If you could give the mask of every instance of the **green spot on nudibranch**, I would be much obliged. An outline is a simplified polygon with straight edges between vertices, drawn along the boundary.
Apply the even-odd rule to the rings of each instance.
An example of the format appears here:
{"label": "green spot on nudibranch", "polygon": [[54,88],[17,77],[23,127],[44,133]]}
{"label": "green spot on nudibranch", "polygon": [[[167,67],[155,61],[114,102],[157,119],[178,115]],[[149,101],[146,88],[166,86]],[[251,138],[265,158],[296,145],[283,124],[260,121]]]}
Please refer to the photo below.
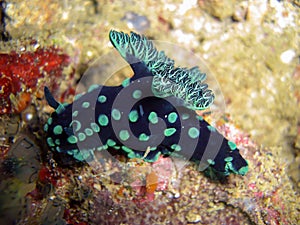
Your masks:
{"label": "green spot on nudibranch", "polygon": [[137,110],[132,110],[129,114],[128,118],[129,116],[129,121],[132,122],[136,122],[138,119],[138,114]]}
{"label": "green spot on nudibranch", "polygon": [[121,149],[128,153],[132,152],[134,151],[130,148],[126,146],[122,146],[121,148],[123,148]]}
{"label": "green spot on nudibranch", "polygon": [[54,147],[55,145],[52,138],[50,137],[48,137],[47,140],[47,142],[50,147]]}
{"label": "green spot on nudibranch", "polygon": [[47,132],[49,128],[49,126],[50,125],[46,124],[44,126],[44,131]]}
{"label": "green spot on nudibranch", "polygon": [[229,146],[231,150],[235,150],[237,147],[235,143],[231,141],[228,141],[228,146]]}
{"label": "green spot on nudibranch", "polygon": [[175,123],[178,117],[177,113],[175,112],[171,112],[168,116],[168,121],[171,123]]}
{"label": "green spot on nudibranch", "polygon": [[72,114],[73,117],[76,117],[78,115],[78,111],[76,109]]}
{"label": "green spot on nudibranch", "polygon": [[76,132],[79,131],[81,127],[81,123],[77,120],[73,120],[70,124],[69,126],[73,128],[72,129]]}
{"label": "green spot on nudibranch", "polygon": [[212,132],[216,132],[216,128],[210,125],[207,126],[208,130],[210,130]]}
{"label": "green spot on nudibranch", "polygon": [[56,139],[55,142],[56,145],[60,145],[60,139]]}
{"label": "green spot on nudibranch", "polygon": [[48,117],[47,124],[50,125],[51,125],[53,120],[51,116],[49,119]]}
{"label": "green spot on nudibranch", "polygon": [[214,165],[215,163],[215,161],[211,159],[208,159],[207,161],[210,165]]}
{"label": "green spot on nudibranch", "polygon": [[69,155],[73,155],[74,153],[74,151],[72,150],[68,150],[67,153]]}
{"label": "green spot on nudibranch", "polygon": [[190,115],[191,114],[185,113],[182,114],[182,119],[185,120],[189,119]]}
{"label": "green spot on nudibranch", "polygon": [[177,144],[173,144],[171,147],[171,149],[175,150],[176,151],[181,151],[181,146]]}
{"label": "green spot on nudibranch", "polygon": [[145,158],[144,161],[150,162],[154,162],[158,160],[160,155],[161,155],[161,152],[157,152],[153,157],[149,159]]}
{"label": "green spot on nudibranch", "polygon": [[102,95],[101,94],[98,98],[98,102],[103,103],[105,103],[107,99],[106,96]]}
{"label": "green spot on nudibranch", "polygon": [[196,115],[196,117],[199,121],[203,121],[203,117],[199,115]]}
{"label": "green spot on nudibranch", "polygon": [[96,148],[98,149],[96,150],[100,151],[108,149],[108,145],[104,145]]}
{"label": "green spot on nudibranch", "polygon": [[78,100],[83,94],[84,93],[78,93],[80,94],[76,94],[74,97],[74,100]]}
{"label": "green spot on nudibranch", "polygon": [[61,125],[56,125],[53,130],[53,133],[56,135],[62,134],[63,129]]}
{"label": "green spot on nudibranch", "polygon": [[243,175],[245,175],[248,171],[248,166],[243,166],[245,167],[242,167],[238,170],[238,174]]}
{"label": "green spot on nudibranch", "polygon": [[120,120],[121,118],[121,112],[117,109],[113,109],[111,113],[113,119],[116,120]]}
{"label": "green spot on nudibranch", "polygon": [[87,136],[92,136],[93,134],[93,130],[89,128],[86,128],[84,131]]}
{"label": "green spot on nudibranch", "polygon": [[149,122],[153,124],[159,123],[158,122],[158,117],[156,112],[151,112],[148,117]]}
{"label": "green spot on nudibranch", "polygon": [[78,132],[78,137],[79,141],[84,141],[86,139],[86,135],[84,133],[80,132],[79,134]]}
{"label": "green spot on nudibranch", "polygon": [[132,94],[133,98],[138,99],[142,96],[142,91],[140,90],[135,90]]}
{"label": "green spot on nudibranch", "polygon": [[233,157],[227,157],[223,160],[226,162],[231,162],[233,159]]}
{"label": "green spot on nudibranch", "polygon": [[59,114],[63,112],[64,110],[65,112],[65,105],[63,104],[59,104],[57,108],[55,110],[57,114]]}
{"label": "green spot on nudibranch", "polygon": [[107,126],[109,122],[108,117],[106,115],[102,114],[100,114],[98,118],[98,123],[99,121],[100,126]]}
{"label": "green spot on nudibranch", "polygon": [[168,128],[164,130],[164,135],[168,137],[169,136],[173,135],[176,131],[176,128]]}
{"label": "green spot on nudibranch", "polygon": [[100,132],[100,127],[98,126],[99,125],[94,122],[93,121],[90,125],[93,131],[97,133]]}
{"label": "green spot on nudibranch", "polygon": [[96,84],[93,84],[88,88],[88,92],[90,92],[98,88],[100,86]]}
{"label": "green spot on nudibranch", "polygon": [[78,140],[76,136],[72,135],[68,137],[67,140],[69,143],[73,144],[77,143]]}
{"label": "green spot on nudibranch", "polygon": [[195,127],[191,127],[190,129],[189,127],[188,133],[189,137],[194,138],[192,139],[198,138],[200,133],[199,129],[198,129]]}
{"label": "green spot on nudibranch", "polygon": [[225,169],[225,174],[229,174],[233,172],[234,173],[238,173],[238,171],[236,171],[236,170],[233,166],[232,162],[226,162]]}
{"label": "green spot on nudibranch", "polygon": [[116,145],[116,142],[111,139],[108,139],[106,144],[110,147],[112,147]]}
{"label": "green spot on nudibranch", "polygon": [[133,158],[137,158],[135,152],[132,151],[128,153],[127,156],[128,158],[132,159]]}
{"label": "green spot on nudibranch", "polygon": [[88,108],[90,105],[90,103],[88,102],[83,102],[82,105],[83,108]]}
{"label": "green spot on nudibranch", "polygon": [[149,136],[144,133],[143,133],[139,135],[139,140],[142,141],[148,141],[149,140]]}
{"label": "green spot on nudibranch", "polygon": [[84,160],[83,156],[79,150],[78,152],[74,152],[73,157],[79,161],[83,161]]}
{"label": "green spot on nudibranch", "polygon": [[130,78],[127,78],[123,80],[122,85],[124,87],[125,87],[129,86],[130,82]]}
{"label": "green spot on nudibranch", "polygon": [[150,151],[155,151],[157,148],[158,147],[150,147]]}
{"label": "green spot on nudibranch", "polygon": [[119,136],[122,141],[125,141],[129,139],[130,135],[128,131],[126,130],[122,130],[119,132]]}

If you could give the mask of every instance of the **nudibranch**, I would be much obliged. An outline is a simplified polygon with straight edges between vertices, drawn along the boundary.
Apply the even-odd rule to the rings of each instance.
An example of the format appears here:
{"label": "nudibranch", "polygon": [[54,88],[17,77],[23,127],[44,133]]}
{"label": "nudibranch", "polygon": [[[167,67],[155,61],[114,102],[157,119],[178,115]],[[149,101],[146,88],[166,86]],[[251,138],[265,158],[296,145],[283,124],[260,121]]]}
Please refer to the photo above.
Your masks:
{"label": "nudibranch", "polygon": [[110,40],[117,51],[130,65],[134,73],[133,77],[125,79],[120,86],[93,85],[87,92],[78,97],[70,104],[62,104],[55,100],[46,86],[45,89],[45,97],[49,105],[55,110],[44,126],[44,130],[47,134],[46,139],[51,150],[70,155],[79,161],[86,161],[93,160],[96,151],[114,149],[130,158],[140,158],[149,162],[155,162],[160,155],[168,156],[174,154],[183,156],[194,161],[200,162],[216,174],[226,176],[232,173],[244,175],[249,171],[247,161],[241,156],[235,143],[228,140],[200,116],[196,114],[194,110],[201,110],[210,106],[214,99],[214,95],[205,82],[206,74],[201,72],[198,67],[188,68],[175,67],[174,61],[167,57],[163,51],[158,51],[150,40],[133,32],[130,35],[112,30],[109,34]]}

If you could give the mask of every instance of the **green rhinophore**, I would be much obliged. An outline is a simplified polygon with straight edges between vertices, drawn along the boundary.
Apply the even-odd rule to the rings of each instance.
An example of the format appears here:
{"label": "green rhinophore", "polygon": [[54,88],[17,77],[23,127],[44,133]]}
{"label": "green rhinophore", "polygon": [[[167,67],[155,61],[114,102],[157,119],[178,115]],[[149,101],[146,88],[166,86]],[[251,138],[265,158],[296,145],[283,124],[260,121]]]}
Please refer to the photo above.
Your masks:
{"label": "green rhinophore", "polygon": [[137,110],[132,110],[129,114],[128,118],[129,116],[129,121],[132,122],[136,122],[138,119],[138,114]]}
{"label": "green rhinophore", "polygon": [[122,141],[125,141],[129,139],[130,135],[128,131],[126,130],[122,130],[119,132],[119,136]]}
{"label": "green rhinophore", "polygon": [[176,131],[176,128],[168,128],[164,130],[164,135],[168,137],[169,136],[173,135]]}
{"label": "green rhinophore", "polygon": [[149,115],[148,118],[149,122],[153,124],[157,124],[158,122],[158,117],[156,112],[152,111]]}
{"label": "green rhinophore", "polygon": [[141,133],[139,136],[139,140],[142,141],[148,141],[149,140],[149,136],[144,133]]}
{"label": "green rhinophore", "polygon": [[231,150],[235,150],[237,147],[235,143],[231,141],[228,141],[228,146],[229,146]]}
{"label": "green rhinophore", "polygon": [[100,126],[107,126],[109,122],[109,120],[107,116],[103,114],[100,114],[98,118],[98,123],[99,121]]}
{"label": "green rhinophore", "polygon": [[121,118],[121,112],[117,109],[113,109],[111,113],[113,119],[116,120],[120,120]]}
{"label": "green rhinophore", "polygon": [[189,137],[193,138],[194,139],[199,137],[200,133],[199,129],[198,129],[195,127],[191,127],[190,129],[189,127],[188,133]]}
{"label": "green rhinophore", "polygon": [[101,94],[98,98],[98,102],[101,103],[105,103],[107,99],[106,96],[102,95]]}
{"label": "green rhinophore", "polygon": [[175,112],[171,112],[168,116],[168,121],[171,123],[175,123],[178,117],[177,113]]}
{"label": "green rhinophore", "polygon": [[100,132],[100,128],[97,123],[93,122],[90,124],[90,125],[93,131],[97,133]]}
{"label": "green rhinophore", "polygon": [[72,135],[68,137],[67,140],[69,143],[73,144],[77,143],[78,140],[76,136]]}
{"label": "green rhinophore", "polygon": [[53,130],[53,133],[56,135],[62,134],[63,129],[61,125],[56,125]]}

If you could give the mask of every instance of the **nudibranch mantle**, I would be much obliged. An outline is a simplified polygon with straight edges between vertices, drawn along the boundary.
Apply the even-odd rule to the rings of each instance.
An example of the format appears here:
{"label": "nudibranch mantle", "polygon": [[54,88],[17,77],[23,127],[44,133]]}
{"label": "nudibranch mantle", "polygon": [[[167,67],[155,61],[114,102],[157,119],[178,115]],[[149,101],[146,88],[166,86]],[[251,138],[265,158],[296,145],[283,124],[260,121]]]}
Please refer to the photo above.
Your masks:
{"label": "nudibranch mantle", "polygon": [[47,87],[45,87],[45,96],[49,105],[55,109],[45,125],[44,130],[47,134],[47,142],[51,150],[71,155],[78,161],[92,160],[96,151],[115,149],[125,154],[130,158],[140,158],[149,162],[156,161],[161,154],[167,156],[175,153],[195,161],[205,161],[209,169],[217,174],[226,176],[232,173],[244,175],[248,172],[248,163],[240,154],[235,144],[225,138],[214,128],[201,117],[196,114],[194,110],[207,108],[213,102],[214,96],[207,84],[203,82],[206,77],[206,73],[201,73],[197,66],[190,69],[177,67],[174,66],[174,61],[168,58],[163,51],[158,51],[151,42],[144,37],[132,32],[128,35],[122,32],[110,31],[110,39],[113,45],[124,59],[129,63],[134,73],[132,77],[123,81],[122,85],[114,86],[93,85],[86,93],[80,96],[70,104],[61,104],[54,99]]}

